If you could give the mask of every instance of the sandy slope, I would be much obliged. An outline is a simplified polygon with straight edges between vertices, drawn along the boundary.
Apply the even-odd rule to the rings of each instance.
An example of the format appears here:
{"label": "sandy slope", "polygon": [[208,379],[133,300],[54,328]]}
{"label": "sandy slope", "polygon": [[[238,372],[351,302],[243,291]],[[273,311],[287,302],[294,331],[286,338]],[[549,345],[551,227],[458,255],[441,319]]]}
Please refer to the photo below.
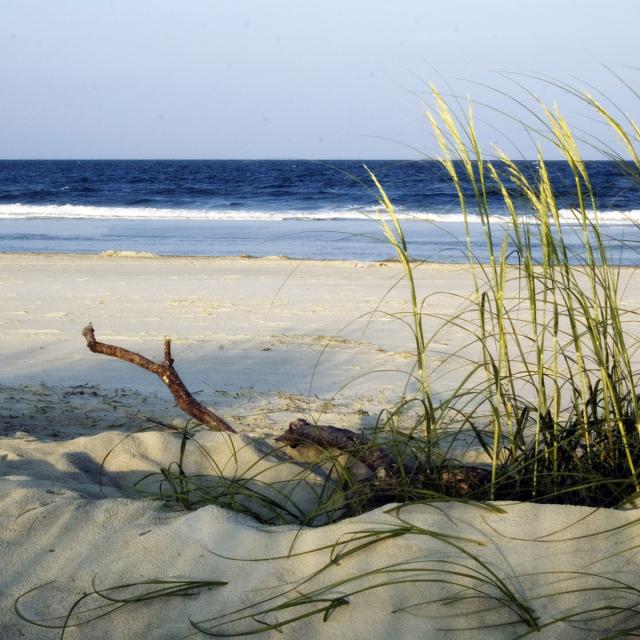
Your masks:
{"label": "sandy slope", "polygon": [[[191,596],[135,605],[68,632],[68,638],[181,638],[195,632],[188,622],[219,616],[298,585],[299,591],[341,604],[324,624],[320,615],[284,628],[284,637],[371,638],[514,638],[528,631],[522,613],[508,608],[496,586],[468,577],[496,574],[534,611],[544,638],[599,638],[613,625],[612,620],[548,624],[555,619],[611,603],[628,607],[640,600],[640,590],[608,590],[614,578],[640,589],[638,513],[515,504],[500,512],[454,504],[409,507],[394,515],[384,508],[339,524],[300,532],[293,526],[267,527],[246,516],[210,506],[189,513],[138,498],[133,485],[179,458],[180,435],[152,421],[185,424],[166,390],[148,373],[88,352],[78,332],[91,319],[99,337],[159,358],[163,334],[174,337],[177,368],[202,401],[215,406],[242,431],[235,437],[200,431],[196,438],[226,475],[261,472],[264,480],[283,482],[279,487],[301,508],[312,506],[320,477],[300,483],[301,466],[273,449],[273,436],[301,414],[355,429],[372,422],[374,413],[401,393],[410,366],[411,335],[387,314],[367,326],[368,316],[401,275],[397,266],[264,260],[0,255],[1,326],[0,385],[0,638],[55,638],[56,631],[31,625],[17,617],[13,604],[20,595],[44,584],[19,601],[20,610],[37,621],[64,614],[77,598],[92,588],[154,578],[218,579],[229,583]],[[307,583],[301,581],[329,563],[330,550],[266,562],[239,562],[220,557],[265,558],[306,550],[348,539],[348,533],[365,529],[395,530],[407,521],[431,531],[463,537],[457,548],[423,530],[381,541],[332,565]],[[470,284],[465,268],[428,265],[417,271],[423,292],[448,292],[433,298],[435,307],[445,313],[456,308]],[[348,594],[381,581],[379,572],[360,582],[355,576],[398,562],[422,573],[385,573],[387,581],[412,575],[422,582]],[[189,473],[210,475],[216,470],[192,445],[184,462]],[[434,344],[444,363],[463,338],[453,330]],[[443,603],[442,598],[461,592],[445,569],[467,574],[453,580],[479,588],[462,601]],[[380,307],[391,314],[406,309],[405,291],[396,286]],[[385,370],[341,389],[345,382],[375,369]],[[444,371],[437,383],[445,390],[455,372]],[[627,291],[629,305],[640,299],[635,283]],[[640,617],[632,614],[615,625],[640,624]],[[293,616],[309,608],[290,609]],[[276,621],[270,613],[258,618]]]}

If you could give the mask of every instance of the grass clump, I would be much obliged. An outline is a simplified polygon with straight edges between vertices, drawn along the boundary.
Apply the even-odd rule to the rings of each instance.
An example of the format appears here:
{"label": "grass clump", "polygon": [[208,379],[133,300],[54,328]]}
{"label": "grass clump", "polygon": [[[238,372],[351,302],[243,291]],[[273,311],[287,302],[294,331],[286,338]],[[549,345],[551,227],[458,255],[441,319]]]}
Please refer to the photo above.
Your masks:
{"label": "grass clump", "polygon": [[[416,367],[420,399],[425,402],[422,437],[431,444],[424,449],[437,458],[425,463],[436,469],[442,458],[442,441],[471,434],[490,461],[490,480],[474,490],[470,498],[530,500],[596,506],[619,506],[636,501],[640,486],[638,477],[640,437],[638,374],[632,362],[638,339],[627,328],[631,313],[622,309],[623,272],[609,261],[606,239],[600,227],[597,200],[575,137],[558,108],[544,109],[547,136],[569,167],[574,180],[577,206],[568,215],[559,209],[545,158],[539,151],[534,174],[496,148],[493,160],[487,160],[479,146],[471,106],[465,115],[455,115],[438,90],[432,87],[436,110],[427,114],[440,148],[442,164],[454,183],[468,231],[471,214],[482,226],[488,261],[476,259],[467,230],[469,263],[474,285],[464,313],[443,320],[442,332],[450,327],[464,330],[476,357],[468,363],[460,384],[453,392],[436,402],[429,386],[428,359],[422,324],[427,314],[416,294],[411,262],[396,212],[382,186],[374,179],[387,218],[380,223],[404,266],[411,296],[413,327],[418,355]],[[625,168],[640,170],[637,160],[638,128],[632,124],[630,133],[590,96],[581,96],[619,137],[632,158]],[[498,189],[508,215],[499,224],[489,210],[489,191]]]}

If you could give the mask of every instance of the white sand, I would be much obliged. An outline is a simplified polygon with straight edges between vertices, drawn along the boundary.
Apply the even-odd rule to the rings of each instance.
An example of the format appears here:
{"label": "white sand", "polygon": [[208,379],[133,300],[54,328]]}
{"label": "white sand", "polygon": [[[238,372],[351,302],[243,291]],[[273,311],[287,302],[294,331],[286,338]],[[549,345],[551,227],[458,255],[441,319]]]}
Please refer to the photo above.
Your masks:
{"label": "white sand", "polygon": [[[612,627],[612,620],[551,622],[578,612],[608,605],[633,606],[640,600],[640,591],[613,589],[605,576],[640,589],[640,543],[637,512],[512,504],[501,514],[466,505],[411,506],[394,515],[386,507],[336,525],[301,531],[292,526],[265,527],[249,517],[211,506],[189,513],[135,498],[133,484],[179,458],[180,435],[152,424],[150,431],[148,419],[181,423],[185,421],[156,377],[127,364],[88,352],[79,331],[92,320],[99,338],[160,358],[164,334],[173,337],[176,365],[188,386],[239,428],[237,437],[200,431],[196,439],[226,473],[263,471],[262,479],[288,481],[280,486],[297,505],[311,506],[314,486],[294,482],[302,468],[294,461],[270,468],[284,454],[269,456],[272,440],[294,417],[305,416],[356,429],[371,423],[376,412],[399,396],[412,363],[410,333],[384,313],[367,327],[368,316],[401,275],[397,265],[229,259],[80,256],[0,255],[1,326],[0,362],[0,638],[56,638],[60,632],[27,624],[16,615],[13,602],[22,594],[44,584],[19,602],[22,612],[39,621],[63,614],[94,583],[100,588],[152,578],[222,580],[229,584],[191,596],[132,605],[88,625],[68,630],[68,638],[180,638],[196,633],[188,621],[212,618],[284,591],[329,562],[329,550],[268,562],[239,562],[219,557],[260,558],[287,555],[295,540],[294,552],[343,541],[350,531],[399,526],[401,518],[434,531],[469,538],[457,549],[432,536],[412,534],[387,540],[349,556],[295,591],[333,599],[382,580],[381,574],[331,587],[336,582],[395,563],[425,570],[419,574],[386,574],[387,581],[414,575],[424,581],[354,594],[324,622],[316,615],[262,638],[516,638],[528,629],[504,604],[495,585],[472,583],[484,596],[445,604],[441,600],[461,589],[442,581],[470,582],[442,572],[446,569],[487,575],[495,571],[537,616],[543,638],[600,638]],[[434,308],[447,314],[459,304],[454,295],[469,291],[469,277],[464,267],[429,265],[416,271],[422,293],[448,292],[433,298]],[[406,293],[401,284],[388,294],[381,308],[391,314],[407,309]],[[211,464],[191,446],[184,465],[189,473],[212,474]],[[462,334],[453,330],[433,344],[441,359],[461,345]],[[626,293],[628,306],[640,306],[639,286],[632,281]],[[442,391],[453,383],[455,372],[446,372],[436,381]],[[615,627],[640,624],[640,615],[615,620]],[[217,630],[236,631],[257,625],[251,621]],[[487,566],[479,566],[464,550],[476,554]],[[292,617],[309,610],[303,607],[288,611]],[[267,614],[257,617],[272,622],[279,618]],[[393,610],[428,602],[401,613]],[[358,379],[372,370],[384,372]]]}

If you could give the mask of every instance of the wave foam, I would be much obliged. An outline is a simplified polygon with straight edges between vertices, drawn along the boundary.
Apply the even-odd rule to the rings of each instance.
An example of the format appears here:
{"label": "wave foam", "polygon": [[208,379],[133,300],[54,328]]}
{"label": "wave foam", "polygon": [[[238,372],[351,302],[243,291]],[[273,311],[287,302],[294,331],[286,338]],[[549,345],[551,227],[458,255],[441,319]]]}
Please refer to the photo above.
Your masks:
{"label": "wave foam", "polygon": [[[100,220],[130,220],[249,221],[274,222],[293,220],[366,220],[376,219],[384,211],[378,208],[350,208],[339,210],[293,211],[243,210],[214,210],[200,209],[136,207],[108,207],[77,205],[34,205],[15,203],[13,204],[0,204],[0,219],[77,219]],[[464,214],[459,212],[411,211],[399,208],[397,213],[400,219],[450,224],[460,224],[465,222]],[[616,211],[586,212],[591,221],[597,218],[600,224],[611,225],[640,224],[640,210]],[[559,213],[560,219],[567,224],[576,224],[580,222],[577,213],[570,209],[561,209]],[[490,215],[489,220],[494,223],[503,224],[508,222],[506,215]],[[466,219],[470,223],[481,223],[481,218],[476,214],[469,214]],[[524,215],[521,219],[525,221],[532,221],[533,217]]]}

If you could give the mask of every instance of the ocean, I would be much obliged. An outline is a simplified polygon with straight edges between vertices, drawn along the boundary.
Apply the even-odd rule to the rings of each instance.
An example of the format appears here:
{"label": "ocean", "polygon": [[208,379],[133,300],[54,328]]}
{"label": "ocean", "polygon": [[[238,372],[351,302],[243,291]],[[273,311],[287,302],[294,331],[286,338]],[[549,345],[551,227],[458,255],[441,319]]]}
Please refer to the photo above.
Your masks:
{"label": "ocean", "polygon": [[[396,207],[404,226],[412,258],[441,262],[463,262],[467,260],[464,222],[454,187],[441,165],[434,161],[317,161],[299,160],[123,161],[119,160],[11,161],[0,161],[0,252],[99,253],[105,251],[138,251],[166,255],[228,256],[237,255],[376,261],[394,258],[374,218],[378,215],[377,194],[364,165],[377,175]],[[629,166],[605,160],[587,163],[598,206],[600,222],[614,261],[629,265],[640,265],[640,177]],[[562,216],[574,227],[572,209],[577,206],[573,177],[564,162],[548,163]],[[498,236],[506,214],[498,188],[490,187],[489,206]],[[485,256],[480,220],[472,214],[469,219],[472,247],[480,260]],[[521,162],[524,172],[535,174],[535,163]],[[463,183],[464,190],[471,196],[471,184]],[[576,249],[581,244],[576,226]],[[528,211],[520,201],[523,216]]]}

